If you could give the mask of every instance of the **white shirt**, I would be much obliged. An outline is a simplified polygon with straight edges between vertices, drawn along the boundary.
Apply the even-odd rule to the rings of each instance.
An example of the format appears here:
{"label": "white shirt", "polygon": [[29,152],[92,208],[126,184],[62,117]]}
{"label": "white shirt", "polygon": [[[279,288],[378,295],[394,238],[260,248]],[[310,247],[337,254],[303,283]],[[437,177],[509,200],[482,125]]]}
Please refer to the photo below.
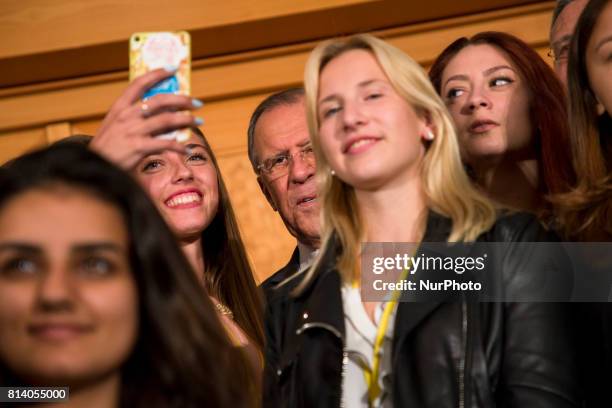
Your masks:
{"label": "white shirt", "polygon": [[375,400],[373,405],[369,405],[368,396],[368,386],[364,374],[364,367],[371,371],[373,364],[373,355],[378,326],[381,320],[386,303],[382,302],[376,309],[374,314],[375,324],[371,321],[364,308],[361,299],[360,288],[354,288],[348,285],[343,285],[341,289],[345,319],[346,336],[345,341],[345,348],[348,354],[348,360],[345,367],[345,374],[342,387],[342,400],[347,408],[376,408],[381,407],[385,408],[392,407],[391,388],[391,350],[396,310],[392,311],[382,345],[380,349],[381,356],[378,382],[381,389],[379,397]]}
{"label": "white shirt", "polygon": [[299,267],[298,271],[301,272],[310,267],[318,254],[319,250],[305,245],[299,242],[298,241],[297,247],[298,245],[299,257]]}
{"label": "white shirt", "polygon": [[319,251],[318,249],[314,249],[298,242],[298,257],[299,265],[298,270],[288,275],[289,276],[279,283],[278,283],[276,287],[280,287],[291,281],[302,274],[306,272],[310,267],[315,259]]}

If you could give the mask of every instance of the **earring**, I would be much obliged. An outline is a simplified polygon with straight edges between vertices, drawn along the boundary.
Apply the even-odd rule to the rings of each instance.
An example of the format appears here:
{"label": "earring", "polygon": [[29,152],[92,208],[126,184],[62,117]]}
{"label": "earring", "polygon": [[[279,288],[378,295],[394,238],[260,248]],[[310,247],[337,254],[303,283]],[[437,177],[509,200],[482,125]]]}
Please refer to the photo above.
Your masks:
{"label": "earring", "polygon": [[332,168],[330,171],[330,174],[332,177],[336,175],[336,173]]}
{"label": "earring", "polygon": [[423,137],[425,140],[430,141],[434,140],[435,136],[431,129],[427,128]]}

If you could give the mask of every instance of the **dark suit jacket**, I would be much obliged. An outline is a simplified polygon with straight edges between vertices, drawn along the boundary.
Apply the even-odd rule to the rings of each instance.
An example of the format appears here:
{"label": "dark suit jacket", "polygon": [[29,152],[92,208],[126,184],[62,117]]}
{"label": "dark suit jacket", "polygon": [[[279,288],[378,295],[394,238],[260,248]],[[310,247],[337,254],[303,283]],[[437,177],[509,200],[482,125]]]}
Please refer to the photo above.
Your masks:
{"label": "dark suit jacket", "polygon": [[260,287],[263,291],[265,299],[267,303],[275,293],[275,287],[280,283],[298,271],[300,263],[299,262],[299,250],[297,245],[289,261],[286,265],[271,276],[262,283]]}

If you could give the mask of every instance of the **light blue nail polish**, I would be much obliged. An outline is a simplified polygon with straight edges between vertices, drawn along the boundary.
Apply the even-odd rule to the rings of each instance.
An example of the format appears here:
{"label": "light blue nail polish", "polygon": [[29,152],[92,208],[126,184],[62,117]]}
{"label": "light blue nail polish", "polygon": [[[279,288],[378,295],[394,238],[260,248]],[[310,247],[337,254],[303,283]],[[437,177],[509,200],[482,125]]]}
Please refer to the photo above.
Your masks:
{"label": "light blue nail polish", "polygon": [[174,65],[167,65],[169,66],[165,66],[164,69],[165,70],[170,73],[173,73],[177,71],[178,69],[178,67]]}
{"label": "light blue nail polish", "polygon": [[202,118],[198,117],[196,117],[194,122],[196,126],[199,126],[203,124],[204,122],[204,120]]}
{"label": "light blue nail polish", "polygon": [[194,98],[191,102],[193,107],[195,108],[199,108],[203,106],[203,102],[201,100]]}

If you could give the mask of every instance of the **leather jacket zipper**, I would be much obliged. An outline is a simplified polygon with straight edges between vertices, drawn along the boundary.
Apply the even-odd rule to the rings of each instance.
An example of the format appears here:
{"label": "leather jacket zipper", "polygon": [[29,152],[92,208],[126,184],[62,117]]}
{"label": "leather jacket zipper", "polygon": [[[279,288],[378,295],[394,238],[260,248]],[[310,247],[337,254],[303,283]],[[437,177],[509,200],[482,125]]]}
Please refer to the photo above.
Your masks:
{"label": "leather jacket zipper", "polygon": [[346,367],[348,360],[348,352],[347,352],[343,341],[343,345],[342,349],[343,353],[341,377],[340,394],[340,402],[339,406],[340,408],[344,408],[343,393],[345,376],[346,374]]}
{"label": "leather jacket zipper", "polygon": [[463,298],[461,307],[462,317],[462,326],[461,330],[462,336],[462,341],[464,348],[460,361],[459,368],[458,382],[459,390],[459,408],[465,408],[465,371],[467,351],[467,331],[468,327],[467,304],[465,298]]}
{"label": "leather jacket zipper", "polygon": [[303,325],[295,331],[297,335],[301,335],[305,331],[312,328],[320,328],[328,331],[338,338],[341,342],[342,346],[342,366],[341,373],[340,396],[340,400],[339,407],[344,408],[343,394],[344,381],[346,373],[346,367],[348,360],[348,353],[345,346],[345,342],[343,337],[339,330],[338,330],[333,326],[329,324],[325,323],[314,322],[310,322]]}

